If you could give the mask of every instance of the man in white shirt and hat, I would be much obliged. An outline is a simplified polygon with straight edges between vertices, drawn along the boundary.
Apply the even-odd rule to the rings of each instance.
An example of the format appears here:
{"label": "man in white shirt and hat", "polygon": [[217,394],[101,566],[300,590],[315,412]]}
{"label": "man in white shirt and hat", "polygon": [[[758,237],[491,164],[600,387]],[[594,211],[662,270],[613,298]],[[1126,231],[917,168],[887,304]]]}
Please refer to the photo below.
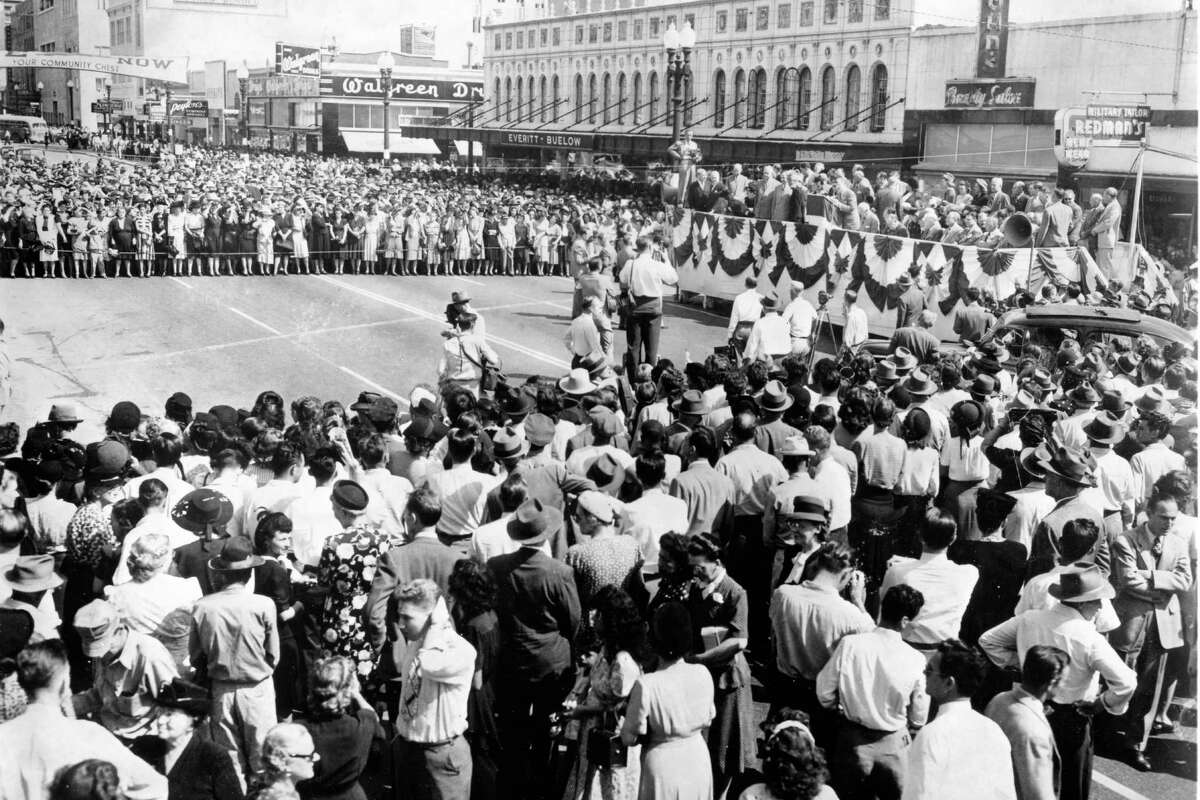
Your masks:
{"label": "man in white shirt and hat", "polygon": [[[991,661],[1003,668],[1021,666],[1030,649],[1037,645],[1050,645],[1065,651],[1069,658],[1060,680],[1052,690],[1047,704],[1053,711],[1049,717],[1062,763],[1060,800],[1086,800],[1090,795],[1094,749],[1092,725],[1095,713],[1102,710],[1114,715],[1124,714],[1137,685],[1137,675],[1122,659],[1096,627],[1095,621],[1105,601],[1115,597],[1115,590],[1098,567],[1089,564],[1065,570],[1048,589],[1059,605],[1041,610],[1026,611],[980,635],[979,645]],[[1100,691],[1100,676],[1105,680],[1105,691]]]}

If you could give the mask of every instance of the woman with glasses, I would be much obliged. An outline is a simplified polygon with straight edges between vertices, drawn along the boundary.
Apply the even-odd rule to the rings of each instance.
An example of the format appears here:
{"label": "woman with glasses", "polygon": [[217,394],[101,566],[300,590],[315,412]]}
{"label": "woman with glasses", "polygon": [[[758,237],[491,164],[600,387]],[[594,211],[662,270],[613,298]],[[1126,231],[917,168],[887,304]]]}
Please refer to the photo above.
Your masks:
{"label": "woman with glasses", "polygon": [[293,723],[281,723],[272,728],[265,737],[262,752],[262,769],[254,775],[250,783],[251,788],[247,796],[248,800],[301,800],[295,784],[314,778],[316,764],[321,760],[312,737],[304,726]]}

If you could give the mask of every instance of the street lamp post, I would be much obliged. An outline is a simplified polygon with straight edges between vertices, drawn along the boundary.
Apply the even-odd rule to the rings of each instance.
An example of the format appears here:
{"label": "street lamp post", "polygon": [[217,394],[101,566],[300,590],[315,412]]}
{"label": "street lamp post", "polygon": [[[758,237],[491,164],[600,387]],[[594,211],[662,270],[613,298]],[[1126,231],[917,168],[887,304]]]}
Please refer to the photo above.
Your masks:
{"label": "street lamp post", "polygon": [[680,137],[686,89],[691,80],[690,53],[695,44],[696,36],[694,30],[688,22],[682,31],[677,31],[672,22],[664,33],[663,42],[667,52],[667,71],[668,89],[672,104],[672,143],[678,141]]}
{"label": "street lamp post", "polygon": [[238,82],[242,108],[241,113],[240,135],[243,145],[248,147],[249,143],[249,129],[248,125],[249,105],[248,95],[249,79],[249,71],[244,62],[236,71],[236,75]]}
{"label": "street lamp post", "polygon": [[106,96],[104,112],[105,126],[108,133],[111,134],[112,130],[111,117],[112,113],[111,102],[111,96],[113,83],[109,76],[104,79],[105,92]]}
{"label": "street lamp post", "polygon": [[0,81],[0,113],[8,113],[7,95],[8,87],[6,82]]}
{"label": "street lamp post", "polygon": [[383,92],[383,159],[385,164],[390,162],[390,141],[389,118],[390,97],[392,86],[392,76],[396,61],[389,50],[382,53],[379,57],[377,63],[381,76]]}
{"label": "street lamp post", "polygon": [[45,86],[44,82],[38,81],[36,84],[36,88],[38,95],[38,112],[37,116],[42,116],[44,107],[44,103],[43,94]]}
{"label": "street lamp post", "polygon": [[74,90],[75,84],[72,78],[66,81],[66,87],[68,95],[68,123],[74,123]]}

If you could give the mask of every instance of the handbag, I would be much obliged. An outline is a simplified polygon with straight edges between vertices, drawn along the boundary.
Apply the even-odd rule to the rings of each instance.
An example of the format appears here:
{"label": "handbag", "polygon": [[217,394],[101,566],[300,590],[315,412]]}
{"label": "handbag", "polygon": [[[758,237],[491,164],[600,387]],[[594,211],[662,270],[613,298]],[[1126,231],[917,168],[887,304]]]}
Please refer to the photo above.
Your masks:
{"label": "handbag", "polygon": [[610,769],[628,766],[628,747],[621,740],[617,727],[615,713],[608,711],[603,714],[595,726],[588,733],[585,745],[588,764],[604,769]]}
{"label": "handbag", "polygon": [[477,361],[468,354],[459,339],[460,354],[480,370],[480,377],[479,388],[481,392],[493,392],[500,383],[507,381],[507,376],[495,365],[491,364],[486,357],[480,351],[480,357]]}

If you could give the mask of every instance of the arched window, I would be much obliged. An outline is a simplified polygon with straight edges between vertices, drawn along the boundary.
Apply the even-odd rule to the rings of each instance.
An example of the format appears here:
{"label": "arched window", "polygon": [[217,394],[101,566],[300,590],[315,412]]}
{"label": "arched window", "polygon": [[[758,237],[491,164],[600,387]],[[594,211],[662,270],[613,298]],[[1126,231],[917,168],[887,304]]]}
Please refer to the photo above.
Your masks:
{"label": "arched window", "polygon": [[611,121],[611,106],[613,105],[612,94],[612,82],[610,74],[605,73],[603,77],[602,114],[603,122],[607,124]]}
{"label": "arched window", "polygon": [[[535,80],[533,76],[530,76],[527,81],[527,86],[528,108],[524,115],[527,121],[532,122],[540,104],[537,100],[537,96],[535,93]],[[544,98],[544,82],[542,95]]]}
{"label": "arched window", "polygon": [[621,125],[625,124],[626,111],[627,83],[626,75],[623,72],[618,75],[617,83],[616,114],[616,120],[617,124]]}
{"label": "arched window", "polygon": [[550,101],[547,94],[547,80],[546,76],[542,76],[539,81],[540,108],[539,115],[539,122],[547,122],[547,113]]}
{"label": "arched window", "polygon": [[734,127],[743,127],[746,122],[746,73],[740,68],[735,72],[734,83],[734,94],[733,117],[732,123]]}
{"label": "arched window", "polygon": [[858,65],[852,64],[847,71],[845,89],[846,100],[845,109],[845,129],[849,131],[857,130],[859,124],[861,75]]}
{"label": "arched window", "polygon": [[584,94],[583,75],[577,75],[575,79],[575,92],[574,96],[575,114],[575,122],[578,123],[582,122],[583,116]]}
{"label": "arched window", "polygon": [[648,115],[647,122],[651,125],[659,124],[656,119],[656,115],[658,107],[659,82],[658,73],[651,71],[648,82]]}
{"label": "arched window", "polygon": [[515,82],[516,86],[516,105],[514,111],[515,120],[519,122],[525,113],[526,109],[523,99],[523,84],[522,79],[518,77]]}
{"label": "arched window", "polygon": [[504,109],[504,114],[506,122],[512,120],[513,109],[512,82],[511,78],[505,78]]}
{"label": "arched window", "polygon": [[872,71],[870,103],[871,101],[870,128],[871,132],[882,132],[885,128],[886,107],[888,103],[888,76],[886,67],[882,64],[877,64]]}
{"label": "arched window", "polygon": [[714,126],[718,128],[724,128],[725,124],[726,86],[726,76],[723,70],[718,69],[714,76],[714,90],[713,94],[714,98],[714,105],[713,109],[714,117]]}
{"label": "arched window", "polygon": [[766,102],[767,84],[765,70],[760,67],[753,70],[750,74],[749,80],[747,126],[751,128],[760,129],[764,127]]}
{"label": "arched window", "polygon": [[587,121],[590,123],[595,122],[598,106],[598,96],[597,77],[594,73],[589,76],[588,103],[588,110]]}
{"label": "arched window", "polygon": [[822,107],[820,113],[820,130],[829,130],[833,127],[835,111],[833,100],[835,88],[835,78],[833,66],[826,66],[821,75],[821,99]]}
{"label": "arched window", "polygon": [[501,80],[498,76],[494,82],[494,93],[492,99],[492,111],[487,116],[489,117],[498,115],[502,106],[502,84]]}
{"label": "arched window", "polygon": [[632,124],[637,125],[641,123],[643,115],[642,109],[642,105],[644,101],[642,94],[642,77],[641,73],[634,73],[633,78],[632,113]]}
{"label": "arched window", "polygon": [[803,67],[800,72],[798,94],[798,107],[796,123],[796,128],[807,130],[810,125],[810,113],[812,105],[812,73],[808,67]]}
{"label": "arched window", "polygon": [[552,103],[550,108],[552,121],[557,123],[560,113],[560,86],[559,77],[556,73],[551,80],[551,99]]}

